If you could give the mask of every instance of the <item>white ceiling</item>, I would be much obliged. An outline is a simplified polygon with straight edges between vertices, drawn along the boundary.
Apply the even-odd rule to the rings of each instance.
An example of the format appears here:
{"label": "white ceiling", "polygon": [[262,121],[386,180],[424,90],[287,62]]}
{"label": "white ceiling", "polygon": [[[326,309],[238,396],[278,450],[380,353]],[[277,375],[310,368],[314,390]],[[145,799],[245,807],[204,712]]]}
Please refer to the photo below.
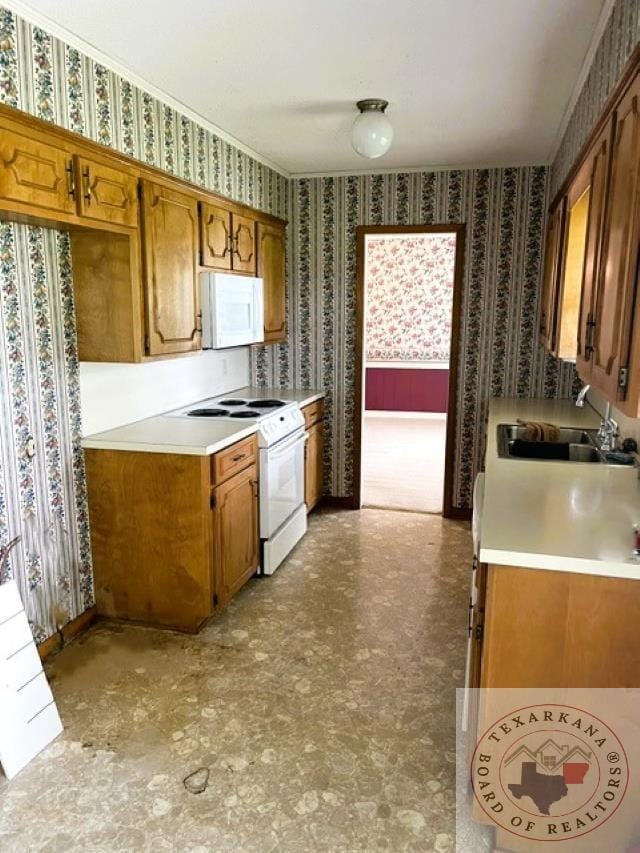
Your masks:
{"label": "white ceiling", "polygon": [[[121,71],[127,69],[289,172],[304,173],[413,168],[428,166],[487,166],[549,162],[585,63],[611,0],[294,0],[28,0],[28,4],[7,2],[27,17],[44,16],[59,29],[101,52]],[[380,96],[390,101],[387,113],[396,130],[391,151],[377,161],[365,161],[350,149],[349,131],[356,113],[355,100]]]}

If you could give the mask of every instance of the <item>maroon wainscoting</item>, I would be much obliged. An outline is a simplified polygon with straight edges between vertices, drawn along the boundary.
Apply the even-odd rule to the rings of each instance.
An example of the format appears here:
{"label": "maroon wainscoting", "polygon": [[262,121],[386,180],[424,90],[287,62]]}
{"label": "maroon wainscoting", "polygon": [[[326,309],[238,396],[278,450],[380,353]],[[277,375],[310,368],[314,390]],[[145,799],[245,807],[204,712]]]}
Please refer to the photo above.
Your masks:
{"label": "maroon wainscoting", "polygon": [[421,412],[447,412],[449,371],[445,369],[377,368],[367,367],[366,372],[365,401],[365,410]]}

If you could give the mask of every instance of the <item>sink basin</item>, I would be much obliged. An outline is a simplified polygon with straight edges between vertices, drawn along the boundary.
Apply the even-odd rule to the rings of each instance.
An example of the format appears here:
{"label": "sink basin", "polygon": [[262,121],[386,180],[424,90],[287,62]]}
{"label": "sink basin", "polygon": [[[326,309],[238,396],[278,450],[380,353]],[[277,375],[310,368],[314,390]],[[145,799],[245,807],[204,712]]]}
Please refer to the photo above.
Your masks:
{"label": "sink basin", "polygon": [[[497,434],[498,456],[502,458],[547,460],[548,461],[608,464],[596,445],[597,430],[585,430],[563,427],[559,429],[559,440],[551,446],[546,443],[525,442],[525,428],[517,424],[499,424],[497,428]],[[556,445],[568,445],[568,458],[558,459],[555,452],[560,449]],[[550,454],[545,456],[545,449]]]}

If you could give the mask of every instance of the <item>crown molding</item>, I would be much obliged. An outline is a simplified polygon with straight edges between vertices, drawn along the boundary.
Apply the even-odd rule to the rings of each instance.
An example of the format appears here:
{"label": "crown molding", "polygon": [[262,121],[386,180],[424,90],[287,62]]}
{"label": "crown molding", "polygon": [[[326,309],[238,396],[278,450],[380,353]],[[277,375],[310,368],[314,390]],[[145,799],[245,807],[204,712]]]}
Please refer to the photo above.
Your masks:
{"label": "crown molding", "polygon": [[616,0],[604,0],[603,5],[579,73],[564,111],[549,155],[549,161],[552,165],[558,153],[570,120],[592,66],[598,48],[614,8]]}
{"label": "crown molding", "polygon": [[130,69],[89,42],[63,27],[47,16],[34,9],[22,0],[4,0],[3,5],[33,25],[37,26],[106,67],[163,103],[169,106],[256,160],[287,178],[291,177],[290,173],[281,166],[253,149],[179,100],[134,72]]}

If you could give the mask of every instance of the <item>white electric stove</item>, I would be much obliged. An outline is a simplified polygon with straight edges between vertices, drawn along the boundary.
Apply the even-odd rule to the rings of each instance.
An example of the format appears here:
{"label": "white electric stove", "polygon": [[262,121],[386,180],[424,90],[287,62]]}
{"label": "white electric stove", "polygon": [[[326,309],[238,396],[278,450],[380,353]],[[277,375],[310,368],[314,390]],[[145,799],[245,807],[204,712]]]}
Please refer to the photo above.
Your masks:
{"label": "white electric stove", "polygon": [[261,574],[271,575],[307,530],[306,506],[304,502],[304,447],[305,441],[304,418],[297,404],[281,400],[244,398],[228,395],[204,400],[170,413],[169,417],[208,419],[253,423],[257,424],[260,481],[259,488],[260,504]]}

